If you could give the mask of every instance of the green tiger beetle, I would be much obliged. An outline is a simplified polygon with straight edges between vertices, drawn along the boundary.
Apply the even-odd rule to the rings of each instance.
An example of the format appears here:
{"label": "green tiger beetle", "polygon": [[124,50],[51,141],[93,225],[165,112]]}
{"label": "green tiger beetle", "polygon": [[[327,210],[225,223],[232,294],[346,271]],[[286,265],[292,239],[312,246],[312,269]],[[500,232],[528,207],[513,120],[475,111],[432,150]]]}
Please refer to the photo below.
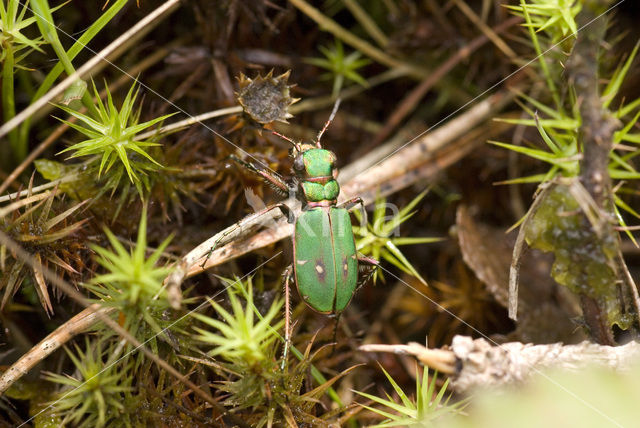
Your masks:
{"label": "green tiger beetle", "polygon": [[313,143],[300,143],[278,133],[274,134],[292,144],[293,171],[295,176],[288,182],[274,172],[242,160],[232,155],[232,159],[240,165],[257,174],[279,192],[295,196],[303,204],[302,213],[294,220],[290,209],[283,204],[276,204],[266,210],[278,208],[288,213],[289,221],[294,222],[293,247],[294,259],[292,265],[288,266],[283,274],[285,297],[285,345],[283,359],[283,367],[286,361],[291,339],[290,304],[290,285],[292,278],[303,301],[312,309],[320,313],[336,315],[336,327],[340,315],[348,305],[358,288],[366,279],[359,282],[359,265],[370,266],[372,270],[379,265],[377,260],[358,255],[348,210],[357,205],[361,207],[366,225],[366,213],[362,199],[358,196],[342,203],[337,203],[340,190],[337,179],[336,154],[321,147],[320,139],[332,121],[339,105],[337,101],[329,118]]}

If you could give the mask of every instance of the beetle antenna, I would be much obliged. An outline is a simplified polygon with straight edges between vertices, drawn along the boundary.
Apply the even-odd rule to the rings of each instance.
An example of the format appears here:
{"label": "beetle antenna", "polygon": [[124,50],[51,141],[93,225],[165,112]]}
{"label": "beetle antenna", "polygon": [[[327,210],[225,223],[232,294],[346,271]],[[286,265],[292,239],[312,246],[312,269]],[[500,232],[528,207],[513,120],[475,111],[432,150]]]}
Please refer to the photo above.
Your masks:
{"label": "beetle antenna", "polygon": [[329,117],[329,118],[321,130],[318,134],[316,141],[316,145],[318,148],[322,148],[321,147],[320,141],[323,134],[329,126],[333,120],[336,114],[338,109],[341,102],[341,98],[337,98],[335,103],[333,107],[333,109]]}
{"label": "beetle antenna", "polygon": [[295,149],[299,152],[301,151],[299,144],[290,138],[286,136],[275,131],[271,131],[272,133],[273,134],[292,144]]}

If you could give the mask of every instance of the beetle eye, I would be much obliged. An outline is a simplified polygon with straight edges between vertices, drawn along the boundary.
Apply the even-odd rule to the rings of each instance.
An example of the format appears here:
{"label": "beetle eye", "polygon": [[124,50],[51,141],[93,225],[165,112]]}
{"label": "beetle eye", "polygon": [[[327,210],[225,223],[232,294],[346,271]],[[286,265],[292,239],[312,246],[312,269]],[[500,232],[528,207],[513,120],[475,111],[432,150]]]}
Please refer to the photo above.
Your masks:
{"label": "beetle eye", "polygon": [[337,160],[336,155],[332,152],[330,152],[330,163],[332,167],[335,166]]}
{"label": "beetle eye", "polygon": [[294,159],[293,166],[294,170],[300,172],[304,171],[305,167],[304,163],[303,156],[299,155]]}

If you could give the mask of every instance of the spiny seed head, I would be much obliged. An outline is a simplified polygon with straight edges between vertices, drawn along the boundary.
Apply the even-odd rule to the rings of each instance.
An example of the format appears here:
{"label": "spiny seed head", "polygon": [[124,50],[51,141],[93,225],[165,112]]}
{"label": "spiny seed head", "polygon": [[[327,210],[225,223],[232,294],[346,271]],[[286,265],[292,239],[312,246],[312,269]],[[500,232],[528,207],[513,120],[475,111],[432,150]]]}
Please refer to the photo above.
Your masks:
{"label": "spiny seed head", "polygon": [[239,85],[239,90],[236,94],[237,100],[243,108],[244,112],[255,121],[261,124],[266,124],[276,121],[286,122],[286,119],[293,117],[287,110],[290,106],[300,99],[290,97],[290,88],[294,85],[287,85],[290,71],[284,73],[277,77],[273,77],[273,70],[263,77],[259,75],[252,80],[243,74],[238,77]]}

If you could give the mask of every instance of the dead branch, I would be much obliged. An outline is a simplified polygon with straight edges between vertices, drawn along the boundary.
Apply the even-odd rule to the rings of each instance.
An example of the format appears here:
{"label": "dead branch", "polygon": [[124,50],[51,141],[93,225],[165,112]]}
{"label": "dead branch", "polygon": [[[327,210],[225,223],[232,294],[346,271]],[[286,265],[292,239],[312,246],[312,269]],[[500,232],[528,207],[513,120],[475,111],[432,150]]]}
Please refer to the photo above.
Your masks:
{"label": "dead branch", "polygon": [[417,343],[410,343],[406,345],[362,345],[359,350],[370,352],[390,352],[415,356],[421,363],[450,375],[452,387],[458,392],[465,393],[480,387],[492,387],[520,383],[526,380],[532,375],[546,369],[556,369],[576,371],[591,366],[607,367],[616,370],[626,370],[640,358],[640,342],[631,342],[623,346],[612,347],[585,341],[575,345],[564,345],[560,343],[537,345],[514,342],[497,345],[482,338],[478,339],[459,335],[454,337],[450,347],[443,349],[430,349]]}
{"label": "dead branch", "polygon": [[483,339],[474,339],[463,336],[455,336],[450,348],[460,363],[461,368],[455,376],[452,385],[458,391],[463,392],[478,387],[495,386],[522,382],[534,374],[544,369],[580,370],[590,366],[608,367],[615,370],[625,370],[640,357],[640,344],[636,342],[617,347],[601,345],[586,341],[573,345],[564,345],[560,343],[537,345],[512,342],[496,346]]}
{"label": "dead branch", "polygon": [[[569,82],[574,88],[578,96],[581,120],[579,135],[583,150],[583,155],[580,162],[580,179],[599,210],[613,217],[613,200],[610,177],[608,170],[609,156],[613,143],[613,134],[620,123],[604,108],[598,89],[598,53],[606,32],[608,20],[606,15],[601,16],[606,2],[596,1],[588,1],[576,18],[579,25],[590,25],[589,30],[579,32],[570,57],[567,63],[567,74]],[[580,295],[584,318],[595,341],[602,344],[613,345],[615,341],[602,304],[592,295],[585,293]],[[612,227],[608,227],[604,231],[619,244]],[[618,277],[621,277],[616,266],[612,266]],[[586,221],[583,221],[584,227],[589,227]]]}
{"label": "dead branch", "polygon": [[0,377],[0,394],[4,393],[11,385],[29,371],[36,365],[49,355],[78,334],[83,332],[100,320],[98,312],[101,312],[103,316],[107,316],[116,309],[113,307],[102,307],[98,304],[93,304],[67,321],[64,325],[59,327],[34,346],[7,370]]}

